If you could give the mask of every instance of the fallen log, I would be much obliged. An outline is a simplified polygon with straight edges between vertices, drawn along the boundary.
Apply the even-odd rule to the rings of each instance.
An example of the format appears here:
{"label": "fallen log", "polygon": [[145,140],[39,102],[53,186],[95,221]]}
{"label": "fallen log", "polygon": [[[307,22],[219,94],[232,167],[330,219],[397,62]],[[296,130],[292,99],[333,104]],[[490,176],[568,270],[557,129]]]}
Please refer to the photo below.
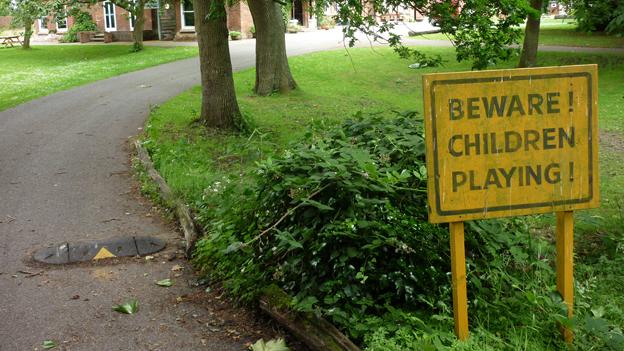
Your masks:
{"label": "fallen log", "polygon": [[198,231],[188,206],[180,199],[176,196],[162,177],[155,168],[148,153],[138,140],[134,144],[137,153],[137,157],[145,168],[149,177],[158,185],[162,198],[172,206],[174,210],[183,232],[186,244],[185,251],[187,258],[191,258],[194,246],[198,238]]}
{"label": "fallen log", "polygon": [[276,286],[272,286],[268,288],[260,299],[260,309],[266,313],[288,330],[308,347],[313,351],[362,351],[351,340],[325,319],[313,313],[307,313],[292,311],[288,307],[292,298],[282,290]]}

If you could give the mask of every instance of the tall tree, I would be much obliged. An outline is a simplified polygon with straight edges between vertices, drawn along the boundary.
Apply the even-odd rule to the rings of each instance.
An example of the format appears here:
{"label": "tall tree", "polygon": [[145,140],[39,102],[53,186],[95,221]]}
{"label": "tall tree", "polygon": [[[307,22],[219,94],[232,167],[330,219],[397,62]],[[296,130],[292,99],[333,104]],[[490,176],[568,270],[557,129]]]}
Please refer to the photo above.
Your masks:
{"label": "tall tree", "polygon": [[229,49],[227,20],[224,0],[194,0],[195,24],[198,39],[202,92],[202,99],[200,119],[201,123],[208,127],[227,130],[235,130],[240,126],[241,116],[236,97]]}
{"label": "tall tree", "polygon": [[531,0],[530,3],[533,10],[527,16],[527,20],[525,30],[525,35],[518,67],[523,68],[536,66],[537,62],[537,57],[539,38],[541,13],[543,4],[543,0]]}
{"label": "tall tree", "polygon": [[290,69],[286,52],[285,37],[285,25],[282,14],[281,4],[275,0],[248,0],[248,4],[252,15],[256,32],[256,78],[254,92],[259,95],[265,96],[277,91],[284,93],[296,88],[296,83],[292,76]]}

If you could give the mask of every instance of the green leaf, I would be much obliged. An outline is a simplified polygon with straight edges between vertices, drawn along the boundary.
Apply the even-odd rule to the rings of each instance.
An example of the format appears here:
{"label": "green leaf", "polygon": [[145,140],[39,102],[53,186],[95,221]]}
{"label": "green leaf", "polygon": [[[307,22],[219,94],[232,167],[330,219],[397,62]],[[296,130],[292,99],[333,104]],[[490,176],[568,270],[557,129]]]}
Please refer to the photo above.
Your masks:
{"label": "green leaf", "polygon": [[599,306],[599,307],[591,309],[591,311],[593,315],[595,318],[599,318],[603,317],[605,313],[605,309],[604,306]]}
{"label": "green leaf", "polygon": [[280,338],[276,339],[273,339],[266,342],[262,339],[259,340],[250,347],[251,351],[290,351],[286,344],[284,340]]}
{"label": "green leaf", "polygon": [[291,249],[303,249],[303,245],[299,242],[288,232],[278,231],[277,237],[278,236],[280,240],[288,244],[290,250]]}
{"label": "green leaf", "polygon": [[51,349],[56,347],[57,345],[57,343],[55,341],[51,340],[45,340],[44,342],[43,340],[42,347],[45,349]]}
{"label": "green leaf", "polygon": [[303,311],[305,312],[312,311],[313,307],[318,301],[316,297],[312,296],[308,296],[299,301],[297,301],[293,300],[294,308],[299,311]]}
{"label": "green leaf", "polygon": [[593,333],[608,333],[609,329],[609,327],[608,323],[605,319],[601,318],[595,318],[588,316],[586,316],[584,321],[585,323],[585,328],[589,331]]}
{"label": "green leaf", "polygon": [[308,205],[314,206],[320,210],[332,211],[334,209],[331,207],[314,200],[308,199],[304,199],[302,202]]}
{"label": "green leaf", "polygon": [[113,306],[112,309],[117,312],[125,314],[133,314],[137,312],[138,310],[138,302],[136,299],[132,299],[122,304]]}
{"label": "green leaf", "polygon": [[156,282],[157,285],[164,287],[169,287],[173,285],[173,281],[172,283],[171,279],[167,278]]}
{"label": "green leaf", "polygon": [[239,250],[243,247],[244,247],[244,243],[240,242],[235,242],[231,244],[224,250],[225,255]]}

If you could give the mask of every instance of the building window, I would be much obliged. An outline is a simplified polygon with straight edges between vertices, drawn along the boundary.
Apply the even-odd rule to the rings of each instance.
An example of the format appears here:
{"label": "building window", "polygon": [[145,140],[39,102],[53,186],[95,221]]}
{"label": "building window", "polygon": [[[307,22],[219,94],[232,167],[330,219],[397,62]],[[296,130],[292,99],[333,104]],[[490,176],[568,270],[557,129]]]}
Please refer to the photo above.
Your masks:
{"label": "building window", "polygon": [[115,5],[111,2],[109,1],[105,1],[103,5],[104,9],[105,29],[105,31],[116,31]]}
{"label": "building window", "polygon": [[39,18],[39,33],[48,33],[48,29],[47,24],[48,26],[48,20],[47,16],[44,16]]}
{"label": "building window", "polygon": [[66,32],[67,30],[67,15],[65,14],[64,13],[63,18],[59,19],[56,21],[57,29],[58,32]]}
{"label": "building window", "polygon": [[[131,12],[129,10],[127,14],[128,18],[131,32],[132,31],[134,31],[134,27],[136,22],[136,16],[133,16]],[[131,0],[131,1],[134,5],[136,4],[136,0]]]}
{"label": "building window", "polygon": [[182,29],[190,30],[194,30],[195,28],[194,13],[193,4],[192,0],[181,0],[181,21]]}

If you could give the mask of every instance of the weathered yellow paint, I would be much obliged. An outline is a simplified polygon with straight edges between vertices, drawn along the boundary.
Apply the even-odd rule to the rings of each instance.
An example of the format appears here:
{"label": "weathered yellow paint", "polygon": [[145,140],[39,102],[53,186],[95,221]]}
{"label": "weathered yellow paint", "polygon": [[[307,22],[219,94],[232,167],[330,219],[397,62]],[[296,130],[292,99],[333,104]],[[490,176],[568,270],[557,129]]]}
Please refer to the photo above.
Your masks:
{"label": "weathered yellow paint", "polygon": [[[557,289],[561,295],[568,309],[568,317],[571,318],[573,314],[574,296],[573,261],[573,241],[574,237],[573,228],[573,211],[565,211],[563,212],[557,212],[556,245],[556,268],[557,272],[556,280]],[[567,342],[571,343],[573,339],[573,334],[568,328],[563,328],[562,331],[564,338]]]}
{"label": "weathered yellow paint", "polygon": [[467,340],[469,333],[468,323],[467,300],[466,265],[465,260],[464,235],[464,222],[450,222],[449,227],[451,238],[451,265],[452,275],[453,305],[456,337],[461,340]]}
{"label": "weathered yellow paint", "polygon": [[435,223],[572,210],[595,207],[599,205],[599,190],[597,120],[597,65],[580,65],[559,67],[497,70],[473,72],[426,74],[423,78],[427,155],[429,219]]}
{"label": "weathered yellow paint", "polygon": [[104,247],[103,246],[93,258],[93,260],[97,260],[102,259],[116,257],[116,256]]}

